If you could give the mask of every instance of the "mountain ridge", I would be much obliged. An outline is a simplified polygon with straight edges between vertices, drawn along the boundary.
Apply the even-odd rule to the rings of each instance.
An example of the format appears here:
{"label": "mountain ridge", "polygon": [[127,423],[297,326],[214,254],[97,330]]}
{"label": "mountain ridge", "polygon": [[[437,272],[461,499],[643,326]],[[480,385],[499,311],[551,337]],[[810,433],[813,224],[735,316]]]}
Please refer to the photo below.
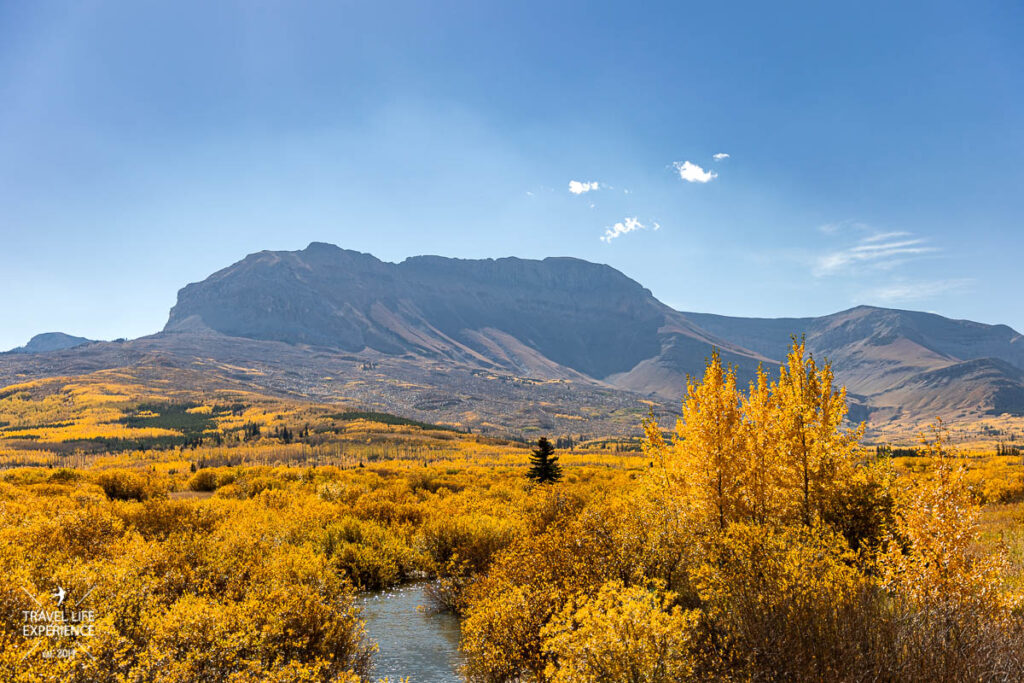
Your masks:
{"label": "mountain ridge", "polygon": [[324,243],[313,243],[301,251],[259,251],[182,288],[162,332],[127,342],[96,343],[34,355],[7,354],[0,358],[0,385],[26,378],[100,371],[121,367],[212,368],[225,383],[248,383],[262,390],[325,400],[351,400],[427,420],[482,426],[503,424],[570,431],[584,421],[612,430],[635,431],[639,416],[651,408],[676,413],[687,375],[699,375],[714,350],[735,367],[741,384],[752,379],[758,366],[778,366],[793,336],[803,335],[812,354],[831,360],[838,381],[848,387],[853,417],[877,423],[944,416],[1024,415],[1024,337],[1008,326],[949,319],[935,314],[862,306],[815,318],[746,318],[677,311],[658,300],[650,290],[610,266],[569,257],[473,259],[415,255],[396,264]]}
{"label": "mountain ridge", "polygon": [[[671,337],[682,335],[734,352],[732,343],[708,337],[678,313],[654,298],[650,291],[611,267],[568,257],[552,257],[542,260],[507,258],[474,260],[429,256],[413,257],[392,265],[369,255],[316,243],[299,252],[260,252],[181,290],[164,331],[181,329],[195,315],[209,328],[230,335],[257,339],[330,346],[353,352],[371,350],[394,356],[408,353],[509,370],[518,369],[493,356],[495,342],[488,330],[498,330],[524,343],[555,363],[598,380],[628,372],[644,360],[658,355]],[[732,353],[740,363],[748,352]]]}
{"label": "mountain ridge", "polygon": [[27,354],[44,353],[73,348],[94,342],[95,341],[84,337],[79,337],[60,332],[49,332],[34,335],[25,345],[11,349],[5,353]]}

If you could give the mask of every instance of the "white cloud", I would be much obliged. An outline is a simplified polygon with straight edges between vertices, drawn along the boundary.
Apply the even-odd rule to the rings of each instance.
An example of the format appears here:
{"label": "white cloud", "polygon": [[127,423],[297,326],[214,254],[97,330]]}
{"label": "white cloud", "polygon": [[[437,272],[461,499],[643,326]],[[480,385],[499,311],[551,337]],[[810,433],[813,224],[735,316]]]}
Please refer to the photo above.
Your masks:
{"label": "white cloud", "polygon": [[[637,217],[627,217],[621,222],[617,222],[611,227],[606,229],[604,235],[600,237],[601,241],[609,243],[614,239],[620,236],[639,230],[646,230],[647,226],[641,223]],[[657,231],[661,227],[658,223],[653,223],[653,229]]]}
{"label": "white cloud", "polygon": [[688,161],[682,162],[675,162],[674,166],[677,170],[682,180],[693,183],[706,183],[717,177],[717,173],[710,171],[706,171],[699,166]]}
{"label": "white cloud", "polygon": [[911,233],[903,231],[892,231],[894,232],[877,233],[863,238],[862,242],[867,243],[871,243],[898,238],[909,237]]}
{"label": "white cloud", "polygon": [[[818,257],[812,272],[817,277],[850,272],[859,267],[867,267],[873,270],[890,270],[913,258],[940,251],[935,247],[929,245],[927,239],[914,237],[910,233],[900,231],[896,232],[878,232],[863,236],[853,245],[823,254]],[[836,229],[824,230],[828,234],[835,234]]]}
{"label": "white cloud", "polygon": [[572,194],[579,195],[590,191],[594,191],[600,189],[600,183],[596,181],[591,182],[571,180],[569,183],[569,190]]}
{"label": "white cloud", "polygon": [[903,302],[911,302],[934,297],[949,292],[962,290],[972,284],[974,280],[961,278],[929,281],[910,282],[902,281],[893,283],[866,291],[865,295],[868,301],[877,301],[889,304]]}
{"label": "white cloud", "polygon": [[713,155],[713,159],[716,161],[720,161],[725,159],[730,158],[730,154],[726,153],[717,153]]}
{"label": "white cloud", "polygon": [[872,236],[884,235],[889,233],[880,233],[869,225],[861,222],[848,220],[841,221],[822,225],[818,227],[819,231],[825,234],[831,234],[856,232],[862,235],[866,233]]}

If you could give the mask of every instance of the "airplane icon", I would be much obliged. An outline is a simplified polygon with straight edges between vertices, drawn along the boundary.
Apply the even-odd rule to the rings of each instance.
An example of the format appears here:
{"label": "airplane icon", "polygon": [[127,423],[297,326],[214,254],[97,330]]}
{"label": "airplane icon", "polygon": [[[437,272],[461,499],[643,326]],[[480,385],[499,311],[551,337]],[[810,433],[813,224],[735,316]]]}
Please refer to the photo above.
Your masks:
{"label": "airplane icon", "polygon": [[57,606],[60,607],[64,601],[66,597],[66,590],[59,586],[51,593],[51,596],[57,600]]}

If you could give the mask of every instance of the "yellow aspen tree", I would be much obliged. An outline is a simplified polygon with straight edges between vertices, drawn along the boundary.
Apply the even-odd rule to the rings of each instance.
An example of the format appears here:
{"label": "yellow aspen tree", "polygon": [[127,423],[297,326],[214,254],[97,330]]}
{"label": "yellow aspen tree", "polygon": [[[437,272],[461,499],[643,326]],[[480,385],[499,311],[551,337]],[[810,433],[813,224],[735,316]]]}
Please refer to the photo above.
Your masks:
{"label": "yellow aspen tree", "polygon": [[826,362],[818,369],[814,386],[818,393],[809,397],[814,400],[813,410],[815,418],[811,423],[811,448],[814,455],[815,470],[812,477],[813,494],[819,516],[824,513],[824,509],[837,494],[840,488],[850,483],[856,463],[857,453],[864,430],[863,423],[851,429],[844,428],[848,413],[847,394],[845,386],[835,389],[831,363]]}
{"label": "yellow aspen tree", "polygon": [[778,412],[773,388],[763,367],[759,367],[755,379],[750,385],[748,395],[742,397],[741,410],[743,418],[742,425],[742,437],[746,457],[742,480],[742,492],[747,510],[753,522],[760,524],[781,518],[783,503],[783,463],[777,450]]}
{"label": "yellow aspen tree", "polygon": [[687,395],[683,405],[683,418],[677,422],[675,447],[676,455],[684,476],[705,513],[722,529],[731,521],[742,515],[739,487],[742,483],[743,461],[743,433],[741,428],[740,395],[737,389],[734,369],[723,368],[719,354],[715,352],[709,361],[702,381],[698,383],[691,379],[687,384]]}
{"label": "yellow aspen tree", "polygon": [[783,459],[788,486],[793,492],[798,516],[805,525],[810,525],[819,517],[833,489],[851,464],[863,428],[847,431],[843,426],[847,413],[845,388],[836,389],[830,363],[826,363],[820,368],[807,352],[804,339],[794,339],[785,364],[780,368],[780,376],[774,391],[778,413],[778,448]]}
{"label": "yellow aspen tree", "polygon": [[779,413],[779,452],[785,463],[788,487],[794,494],[795,503],[804,524],[810,524],[810,475],[812,467],[808,435],[808,423],[814,419],[809,396],[818,392],[809,387],[816,377],[814,360],[805,355],[805,342],[794,338],[786,363],[781,366],[779,379],[775,386],[775,395]]}

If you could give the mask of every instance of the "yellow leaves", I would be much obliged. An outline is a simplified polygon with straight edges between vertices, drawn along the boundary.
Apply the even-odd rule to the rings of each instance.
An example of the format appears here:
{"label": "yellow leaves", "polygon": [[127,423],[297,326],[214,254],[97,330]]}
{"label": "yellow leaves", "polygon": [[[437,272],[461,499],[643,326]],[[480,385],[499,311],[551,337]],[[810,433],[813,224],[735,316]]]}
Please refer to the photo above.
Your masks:
{"label": "yellow leaves", "polygon": [[[530,524],[533,533],[521,537],[500,554],[488,574],[468,589],[463,645],[471,672],[481,678],[514,679],[528,673],[540,677],[551,658],[542,652],[541,629],[572,600],[596,593],[603,584],[616,577],[625,584],[657,577],[674,590],[689,590],[684,567],[694,546],[693,537],[683,520],[660,502],[656,489],[621,488],[622,495],[572,502],[572,491],[545,493],[545,499],[537,508],[538,519]],[[558,496],[567,496],[566,505],[557,505]],[[552,505],[561,513],[551,515]]]}
{"label": "yellow leaves", "polygon": [[[180,436],[181,432],[164,428],[140,427],[134,428],[119,424],[100,424],[82,421],[76,424],[66,426],[28,429],[24,431],[37,436],[39,441],[43,443],[58,443],[79,440],[104,439],[117,439],[128,440],[172,436]],[[9,432],[10,437],[15,438],[19,437],[19,432]]]}
{"label": "yellow leaves", "polygon": [[745,394],[737,388],[734,368],[724,368],[717,352],[710,358],[702,381],[689,380],[683,410],[672,445],[666,444],[653,417],[643,423],[647,438],[643,450],[662,466],[669,486],[688,501],[689,507],[699,510],[704,521],[722,530],[733,521],[786,523],[798,518],[807,526],[823,516],[842,485],[854,470],[861,429],[846,430],[843,425],[846,416],[845,389],[834,389],[831,368],[827,363],[820,367],[806,353],[803,341],[795,341],[776,383],[761,368]]}
{"label": "yellow leaves", "polygon": [[[183,680],[320,681],[360,679],[368,674],[372,648],[363,642],[364,634],[350,585],[310,538],[335,509],[320,509],[296,490],[285,509],[268,510],[260,501],[208,501],[202,505],[166,501],[86,503],[37,495],[37,488],[27,488],[32,501],[15,516],[0,515],[0,577],[35,590],[58,581],[77,590],[95,586],[91,606],[99,616],[96,638],[88,643],[96,660],[85,660],[86,680]],[[146,477],[140,473],[108,469],[95,478],[111,492],[123,492]],[[60,674],[53,662],[39,658],[16,665],[39,676]],[[61,487],[90,486],[84,478],[60,476]],[[11,675],[0,656],[0,679],[13,680]],[[4,576],[9,568],[20,568],[19,576]]]}
{"label": "yellow leaves", "polygon": [[[893,471],[884,463],[867,463],[858,444],[863,429],[845,427],[845,391],[834,387],[831,368],[808,357],[803,343],[796,341],[775,383],[761,370],[745,395],[737,389],[734,374],[714,355],[701,382],[691,381],[674,439],[668,443],[653,417],[644,422],[644,454],[659,466],[632,487],[569,509],[564,516],[546,516],[500,555],[486,575],[468,589],[464,641],[471,676],[484,680],[673,680],[693,678],[856,680],[909,671],[914,679],[941,677],[948,660],[933,656],[951,638],[993,646],[956,651],[957,679],[977,678],[986,670],[1022,670],[1018,635],[1023,627],[1008,609],[999,584],[1000,560],[977,554],[976,509],[960,472],[948,466],[948,449],[932,441],[927,459],[938,464],[933,478],[904,501],[894,498]],[[651,581],[666,582],[672,593],[651,592]]]}
{"label": "yellow leaves", "polygon": [[[863,680],[871,675],[857,668],[877,655],[871,630],[882,627],[875,610],[872,579],[861,570],[842,536],[825,527],[797,525],[787,527],[735,524],[708,545],[707,555],[694,572],[703,612],[712,627],[712,635],[718,642],[707,663],[716,678],[783,680]],[[869,663],[867,671],[878,670],[890,673],[896,669],[872,669]]]}
{"label": "yellow leaves", "polygon": [[470,680],[520,680],[522,672],[529,671],[538,676],[542,674],[545,664],[539,634],[547,615],[534,596],[522,587],[511,585],[488,595],[486,604],[471,612],[462,624],[462,650],[467,659],[466,670]]}
{"label": "yellow leaves", "polygon": [[674,595],[661,593],[656,586],[626,586],[620,581],[611,581],[602,585],[594,597],[581,597],[569,603],[541,631],[544,649],[551,659],[545,670],[546,678],[555,683],[611,681],[630,681],[638,683],[676,682],[693,676],[692,636],[699,616],[695,610],[685,611],[673,603]]}
{"label": "yellow leaves", "polygon": [[785,464],[784,474],[791,492],[795,492],[793,504],[804,523],[808,525],[821,517],[837,484],[847,477],[854,462],[856,446],[863,432],[862,426],[852,430],[842,429],[847,412],[845,388],[834,389],[832,368],[827,362],[820,369],[813,359],[807,355],[804,341],[795,339],[786,363],[781,367],[779,380],[771,387],[778,406],[777,419],[771,426],[776,429],[777,448]]}
{"label": "yellow leaves", "polygon": [[737,493],[742,481],[743,460],[741,456],[744,436],[741,427],[743,416],[740,410],[740,400],[734,369],[723,370],[719,355],[716,351],[708,363],[702,383],[688,380],[687,393],[683,406],[683,416],[676,427],[676,439],[669,464],[690,489],[696,503],[713,523],[724,529],[727,522],[742,514],[737,508],[740,498]]}
{"label": "yellow leaves", "polygon": [[934,468],[931,478],[920,482],[908,492],[898,518],[897,534],[900,541],[908,547],[904,553],[895,545],[880,559],[886,585],[923,604],[976,602],[980,600],[989,611],[997,612],[1000,604],[998,588],[1004,560],[1000,555],[984,555],[977,551],[980,507],[966,482],[967,471],[962,459],[949,443],[941,421],[931,427],[929,435],[921,435],[925,456],[932,459]]}
{"label": "yellow leaves", "polygon": [[783,518],[789,503],[785,494],[787,469],[785,460],[779,456],[777,439],[778,401],[764,369],[759,365],[755,381],[751,384],[748,394],[741,397],[741,411],[743,415],[743,442],[741,446],[746,461],[740,476],[740,493],[743,505],[753,521],[762,523]]}
{"label": "yellow leaves", "polygon": [[[238,422],[311,427],[312,439],[297,443],[252,443],[77,457],[93,467],[85,470],[8,469],[0,482],[0,581],[44,589],[56,574],[77,586],[95,578],[100,632],[86,678],[113,680],[352,681],[366,678],[370,654],[352,591],[393,585],[414,576],[432,575],[435,602],[462,615],[467,672],[478,680],[667,680],[706,679],[845,680],[876,679],[910,671],[910,643],[938,643],[946,632],[926,606],[938,604],[959,633],[1004,647],[1013,617],[1002,597],[998,561],[979,555],[969,477],[955,468],[946,448],[933,443],[904,499],[894,500],[891,469],[863,464],[856,430],[845,427],[843,392],[834,388],[829,366],[815,363],[797,343],[775,381],[762,371],[743,390],[716,354],[702,382],[693,381],[677,432],[667,440],[653,419],[646,421],[643,454],[617,454],[596,440],[561,455],[567,481],[540,492],[529,492],[522,474],[528,449],[460,434],[433,435],[372,422],[338,422],[322,407],[267,401],[241,406],[204,398],[202,405],[176,414],[212,415],[223,426]],[[96,427],[141,406],[98,388],[72,395],[34,385],[0,400],[17,419],[70,415],[47,429]],[[974,483],[998,491],[984,476],[995,472],[1011,484],[1010,461],[975,460]],[[13,679],[14,664],[6,653],[20,642],[0,626],[0,680]],[[988,615],[992,631],[976,630],[963,614]],[[32,673],[66,678],[65,671],[41,664]],[[0,615],[18,606],[0,592]]]}
{"label": "yellow leaves", "polygon": [[108,498],[115,500],[133,500],[140,501],[154,497],[160,497],[166,495],[166,490],[157,478],[144,473],[127,470],[110,469],[102,472],[96,477],[96,482],[104,491]]}
{"label": "yellow leaves", "polygon": [[853,597],[855,587],[864,579],[859,575],[854,562],[855,558],[842,536],[826,528],[816,527],[767,528],[760,525],[735,524],[709,547],[709,555],[696,572],[698,590],[701,598],[711,613],[724,620],[768,618],[768,610],[810,608],[816,605],[839,604]]}

